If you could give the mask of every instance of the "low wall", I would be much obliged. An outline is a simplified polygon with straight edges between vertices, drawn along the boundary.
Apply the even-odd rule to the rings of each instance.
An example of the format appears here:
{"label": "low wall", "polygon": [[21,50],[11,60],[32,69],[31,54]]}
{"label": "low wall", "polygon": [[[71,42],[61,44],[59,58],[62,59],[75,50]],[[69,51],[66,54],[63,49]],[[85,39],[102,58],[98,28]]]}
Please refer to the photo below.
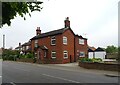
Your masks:
{"label": "low wall", "polygon": [[84,68],[91,69],[96,69],[103,70],[116,71],[120,71],[120,67],[119,69],[120,65],[120,64],[112,64],[104,63],[100,63],[86,62],[79,62],[79,66]]}
{"label": "low wall", "polygon": [[26,62],[33,63],[35,61],[33,59],[29,58],[22,58],[20,59],[16,59],[16,61],[21,62]]}

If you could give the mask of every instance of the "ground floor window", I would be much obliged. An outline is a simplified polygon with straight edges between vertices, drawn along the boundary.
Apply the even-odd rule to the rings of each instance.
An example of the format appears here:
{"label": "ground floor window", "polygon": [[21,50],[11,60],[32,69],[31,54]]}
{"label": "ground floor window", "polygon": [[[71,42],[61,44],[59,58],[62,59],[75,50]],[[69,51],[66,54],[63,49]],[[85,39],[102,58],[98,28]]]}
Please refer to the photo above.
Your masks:
{"label": "ground floor window", "polygon": [[63,54],[64,59],[68,58],[68,52],[66,51],[64,51]]}
{"label": "ground floor window", "polygon": [[85,57],[85,52],[80,52],[79,56],[81,57]]}
{"label": "ground floor window", "polygon": [[46,50],[44,53],[44,57],[46,57]]}
{"label": "ground floor window", "polygon": [[56,58],[56,51],[52,51],[51,54],[51,58]]}

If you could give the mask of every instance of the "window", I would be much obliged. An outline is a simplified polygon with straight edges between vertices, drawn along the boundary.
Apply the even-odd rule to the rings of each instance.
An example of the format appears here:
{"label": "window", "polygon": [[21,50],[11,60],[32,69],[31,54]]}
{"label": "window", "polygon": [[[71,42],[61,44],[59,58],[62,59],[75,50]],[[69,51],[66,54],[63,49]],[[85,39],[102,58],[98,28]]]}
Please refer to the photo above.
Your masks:
{"label": "window", "polygon": [[38,40],[35,40],[35,47],[38,47]]}
{"label": "window", "polygon": [[55,45],[56,43],[56,39],[54,35],[52,38],[51,36],[51,45]]}
{"label": "window", "polygon": [[63,36],[63,44],[67,45],[67,37]]}
{"label": "window", "polygon": [[85,45],[84,44],[84,39],[79,39],[79,44]]}
{"label": "window", "polygon": [[68,52],[66,51],[64,51],[63,54],[64,59],[68,58]]}
{"label": "window", "polygon": [[29,48],[29,46],[26,46],[26,50],[30,49]]}
{"label": "window", "polygon": [[22,50],[25,50],[25,46],[24,47],[23,45]]}
{"label": "window", "polygon": [[80,52],[80,56],[79,54],[80,57],[85,57],[85,53],[84,52]]}
{"label": "window", "polygon": [[44,57],[46,57],[46,50],[44,53]]}
{"label": "window", "polygon": [[54,58],[56,58],[56,51],[52,51],[51,53],[51,57]]}

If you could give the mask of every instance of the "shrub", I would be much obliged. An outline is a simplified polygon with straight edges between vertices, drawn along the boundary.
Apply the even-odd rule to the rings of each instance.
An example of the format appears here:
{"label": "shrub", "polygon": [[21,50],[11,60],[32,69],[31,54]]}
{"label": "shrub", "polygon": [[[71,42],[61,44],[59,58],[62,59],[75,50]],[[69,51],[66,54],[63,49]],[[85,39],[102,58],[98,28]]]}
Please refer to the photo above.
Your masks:
{"label": "shrub", "polygon": [[33,58],[34,57],[33,53],[29,53],[25,56],[28,58]]}
{"label": "shrub", "polygon": [[83,62],[92,62],[92,59],[88,58],[82,58],[78,61]]}
{"label": "shrub", "polygon": [[34,57],[33,53],[27,53],[26,55],[22,54],[21,56],[20,54],[20,58],[33,58]]}
{"label": "shrub", "polygon": [[78,60],[81,62],[101,62],[102,60],[103,59],[97,58],[92,58],[94,59],[86,58],[82,58]]}

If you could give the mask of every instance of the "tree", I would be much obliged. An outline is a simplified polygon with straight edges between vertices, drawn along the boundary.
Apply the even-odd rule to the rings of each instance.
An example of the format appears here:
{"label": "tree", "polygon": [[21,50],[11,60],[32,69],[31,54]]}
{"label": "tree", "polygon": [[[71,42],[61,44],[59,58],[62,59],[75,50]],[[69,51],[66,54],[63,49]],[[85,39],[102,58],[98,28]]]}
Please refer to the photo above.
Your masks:
{"label": "tree", "polygon": [[118,52],[118,48],[113,45],[109,46],[107,46],[106,51],[108,53],[114,53]]}
{"label": "tree", "polygon": [[[24,20],[26,19],[25,16],[27,14],[29,14],[30,17],[32,15],[30,13],[34,11],[41,11],[42,7],[40,5],[44,2],[38,1],[36,2],[2,2],[2,26],[1,27],[5,24],[7,24],[9,27],[11,25],[11,21],[10,20],[15,18],[18,13],[22,18],[23,16]],[[0,20],[1,22],[1,18],[0,16]]]}

